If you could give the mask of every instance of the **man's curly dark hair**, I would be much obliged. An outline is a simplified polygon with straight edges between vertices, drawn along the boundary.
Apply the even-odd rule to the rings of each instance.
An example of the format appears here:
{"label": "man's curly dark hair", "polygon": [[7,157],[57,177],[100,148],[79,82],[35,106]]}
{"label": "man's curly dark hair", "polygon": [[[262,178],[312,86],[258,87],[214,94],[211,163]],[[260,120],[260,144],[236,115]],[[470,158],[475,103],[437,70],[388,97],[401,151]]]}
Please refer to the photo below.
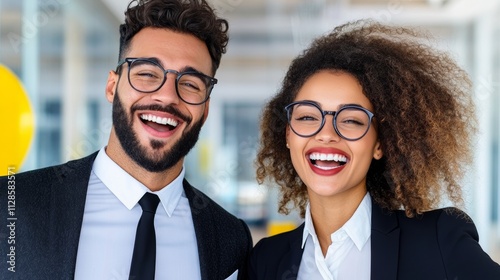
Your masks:
{"label": "man's curly dark hair", "polygon": [[298,207],[303,217],[308,200],[306,187],[293,167],[289,151],[286,147],[287,116],[283,108],[294,100],[299,90],[312,75],[322,70],[332,70],[351,74],[360,82],[364,93],[373,105],[375,115],[374,122],[385,156],[380,160],[372,160],[367,176],[367,188],[375,202],[382,207],[390,210],[405,209],[407,217],[411,217],[437,206],[444,193],[455,204],[462,205],[460,181],[465,167],[470,163],[472,134],[475,130],[476,120],[469,76],[447,54],[436,50],[423,43],[429,37],[415,29],[389,26],[367,20],[361,20],[337,27],[332,32],[313,41],[312,45],[292,62],[279,91],[265,106],[261,122],[261,139],[257,160],[257,179],[259,183],[275,181],[280,188],[282,196],[279,205],[279,212],[287,214],[290,206]]}
{"label": "man's curly dark hair", "polygon": [[226,48],[228,41],[228,22],[224,19],[218,18],[215,12],[205,0],[134,0],[129,4],[125,14],[125,23],[120,25],[120,43],[119,60],[124,58],[133,36],[145,27],[162,28],[166,28],[176,32],[184,33],[193,35],[205,43],[212,59],[212,70],[214,75],[220,64],[222,54],[226,52]]}

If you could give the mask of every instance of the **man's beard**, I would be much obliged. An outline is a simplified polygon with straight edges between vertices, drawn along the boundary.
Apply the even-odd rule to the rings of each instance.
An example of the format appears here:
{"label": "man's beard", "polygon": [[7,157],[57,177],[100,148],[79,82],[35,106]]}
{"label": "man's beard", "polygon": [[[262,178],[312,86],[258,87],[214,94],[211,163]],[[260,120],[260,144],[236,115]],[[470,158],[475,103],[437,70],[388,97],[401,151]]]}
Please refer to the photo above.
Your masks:
{"label": "man's beard", "polygon": [[203,124],[203,118],[196,122],[190,129],[186,130],[178,141],[174,143],[170,149],[162,152],[159,150],[168,144],[162,141],[154,140],[150,140],[150,146],[152,150],[150,155],[148,155],[148,148],[141,145],[137,136],[133,129],[133,115],[136,110],[149,110],[167,112],[182,119],[188,126],[192,121],[192,119],[182,114],[175,108],[171,106],[163,107],[159,105],[141,106],[133,106],[130,111],[130,115],[127,115],[126,111],[119,97],[118,91],[116,91],[113,103],[112,115],[113,123],[117,137],[123,149],[130,158],[140,166],[151,172],[163,172],[175,165],[183,158],[184,158],[197,142],[201,128]]}

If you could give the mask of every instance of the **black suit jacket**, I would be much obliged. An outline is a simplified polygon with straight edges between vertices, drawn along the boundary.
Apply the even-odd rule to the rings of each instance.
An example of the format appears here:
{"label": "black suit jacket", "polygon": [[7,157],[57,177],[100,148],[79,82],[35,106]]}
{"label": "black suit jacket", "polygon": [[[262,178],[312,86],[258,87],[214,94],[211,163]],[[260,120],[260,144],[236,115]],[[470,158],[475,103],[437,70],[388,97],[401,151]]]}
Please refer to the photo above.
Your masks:
{"label": "black suit jacket", "polygon": [[[18,174],[10,180],[7,176],[0,178],[0,199],[2,208],[0,214],[2,223],[14,222],[16,227],[13,231],[2,226],[0,243],[0,279],[73,279],[84,210],[88,183],[93,163],[97,153],[90,156],[60,165]],[[202,279],[224,279],[230,276],[236,269],[240,269],[239,275],[245,274],[245,262],[252,245],[251,235],[246,224],[226,211],[201,192],[184,180],[183,186],[190,205],[197,241]],[[8,186],[14,184],[15,188],[15,203],[14,216],[17,220],[8,220],[7,202]],[[7,263],[12,250],[11,246],[15,246],[15,273],[8,270],[11,264]],[[8,244],[11,239],[15,239],[15,244]]]}
{"label": "black suit jacket", "polygon": [[[435,210],[411,219],[406,217],[403,211],[386,212],[373,202],[372,217],[371,246],[371,280],[392,280],[396,279],[411,280],[496,280],[500,279],[500,266],[491,259],[481,248],[478,243],[478,234],[473,223],[465,213],[453,208]],[[257,243],[252,252],[249,263],[248,273],[248,279],[274,279],[287,280],[296,279],[302,256],[303,251],[301,247],[304,223],[295,230],[263,239]]]}

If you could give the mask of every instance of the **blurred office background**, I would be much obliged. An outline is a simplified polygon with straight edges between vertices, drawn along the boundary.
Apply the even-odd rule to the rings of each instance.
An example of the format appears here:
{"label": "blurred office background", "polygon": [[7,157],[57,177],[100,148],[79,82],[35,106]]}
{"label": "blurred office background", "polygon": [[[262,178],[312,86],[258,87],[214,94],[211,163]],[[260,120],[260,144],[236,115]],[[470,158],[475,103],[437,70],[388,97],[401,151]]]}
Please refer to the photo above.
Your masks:
{"label": "blurred office background", "polygon": [[[188,179],[236,215],[244,219],[251,225],[256,241],[261,237],[300,222],[296,213],[286,217],[276,214],[277,193],[274,189],[255,184],[253,163],[258,142],[258,123],[262,105],[278,88],[291,59],[307,47],[311,39],[346,21],[362,18],[371,18],[390,24],[418,26],[430,31],[436,37],[432,44],[436,47],[450,52],[470,74],[475,84],[474,98],[477,102],[481,129],[477,142],[475,157],[463,163],[472,167],[464,183],[467,211],[475,221],[480,234],[480,243],[500,263],[500,225],[499,220],[500,148],[500,4],[500,0],[282,0],[210,0],[218,12],[230,21],[230,42],[217,75],[219,82],[213,91],[209,119],[202,131],[201,139],[186,161]],[[61,163],[90,154],[106,144],[111,126],[111,107],[103,96],[108,71],[115,68],[118,57],[118,25],[123,21],[123,12],[127,5],[127,0],[0,0],[0,61],[20,77],[29,95],[36,118],[36,133],[22,171]]]}

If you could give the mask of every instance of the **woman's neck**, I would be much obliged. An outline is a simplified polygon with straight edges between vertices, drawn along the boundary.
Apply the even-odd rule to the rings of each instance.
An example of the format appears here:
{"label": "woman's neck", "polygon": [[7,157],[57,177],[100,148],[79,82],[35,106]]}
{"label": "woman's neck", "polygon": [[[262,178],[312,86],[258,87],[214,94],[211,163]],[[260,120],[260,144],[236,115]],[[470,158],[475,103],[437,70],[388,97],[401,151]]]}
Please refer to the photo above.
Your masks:
{"label": "woman's neck", "polygon": [[327,197],[309,196],[310,202],[310,211],[313,224],[324,256],[326,255],[327,250],[331,243],[331,234],[339,229],[351,218],[363,199],[366,193],[366,189],[364,192],[360,192],[353,194],[351,194],[347,197]]}

